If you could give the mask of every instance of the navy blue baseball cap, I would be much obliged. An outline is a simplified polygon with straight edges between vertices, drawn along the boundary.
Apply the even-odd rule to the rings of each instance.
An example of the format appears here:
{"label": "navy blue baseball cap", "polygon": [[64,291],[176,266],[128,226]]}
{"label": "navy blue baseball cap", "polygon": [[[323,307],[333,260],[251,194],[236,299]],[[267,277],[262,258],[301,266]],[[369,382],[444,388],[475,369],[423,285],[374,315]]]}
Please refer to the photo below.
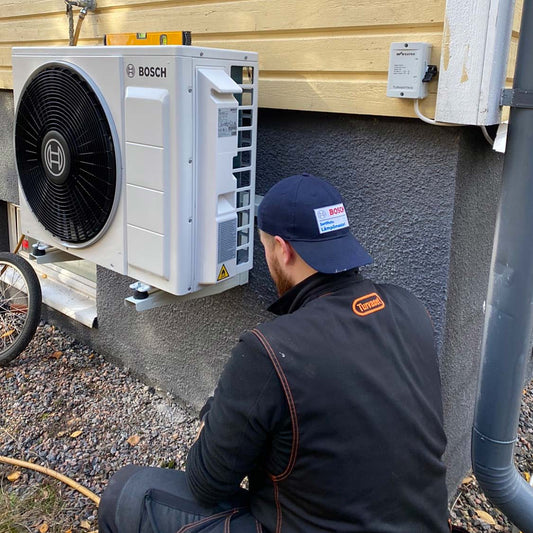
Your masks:
{"label": "navy blue baseball cap", "polygon": [[271,236],[279,236],[289,242],[306,263],[319,272],[326,273],[341,272],[372,263],[372,259],[350,231],[347,217],[342,198],[337,189],[323,179],[307,174],[302,174],[285,178],[272,187],[263,198],[258,210],[258,228]]}

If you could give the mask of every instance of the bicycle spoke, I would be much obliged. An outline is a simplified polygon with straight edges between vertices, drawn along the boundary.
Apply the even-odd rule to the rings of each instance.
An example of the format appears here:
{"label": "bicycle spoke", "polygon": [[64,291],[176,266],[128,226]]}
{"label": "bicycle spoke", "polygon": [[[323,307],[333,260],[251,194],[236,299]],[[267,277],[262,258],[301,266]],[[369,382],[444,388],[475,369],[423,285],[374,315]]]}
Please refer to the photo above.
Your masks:
{"label": "bicycle spoke", "polygon": [[18,332],[20,332],[23,326],[17,326],[18,323],[20,323],[20,316],[10,312],[5,312],[0,314],[1,329],[5,331],[0,337],[6,338],[2,336],[6,333],[5,332],[14,329]]}
{"label": "bicycle spoke", "polygon": [[15,286],[16,282],[20,279],[21,279],[21,276],[19,272],[12,268],[7,271],[11,272],[11,280],[10,284],[11,286]]}
{"label": "bicycle spoke", "polygon": [[9,293],[12,289],[16,290],[15,294],[12,297],[16,296],[18,294],[26,294],[15,285],[22,280],[23,287],[27,287],[20,273],[11,267],[9,267],[3,274],[1,278],[0,291],[0,297],[4,300],[5,295]]}
{"label": "bicycle spoke", "polygon": [[16,325],[20,323],[19,317],[10,313],[10,316],[12,316],[12,320],[8,322],[8,330],[14,330],[20,333],[21,329],[22,331],[23,324],[21,325]]}
{"label": "bicycle spoke", "polygon": [[22,302],[27,302],[28,299],[26,294],[20,291],[16,294],[0,300],[5,304],[7,303],[11,303],[12,301],[12,305],[21,305],[19,304],[15,303],[19,301]]}

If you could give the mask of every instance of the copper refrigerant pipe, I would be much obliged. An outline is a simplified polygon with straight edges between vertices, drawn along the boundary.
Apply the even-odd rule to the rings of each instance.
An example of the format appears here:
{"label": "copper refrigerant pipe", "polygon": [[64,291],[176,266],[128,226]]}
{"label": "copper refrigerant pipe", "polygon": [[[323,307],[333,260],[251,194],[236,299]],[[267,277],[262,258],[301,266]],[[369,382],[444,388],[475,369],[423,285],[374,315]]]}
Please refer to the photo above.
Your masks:
{"label": "copper refrigerant pipe", "polygon": [[72,45],[76,47],[78,40],[82,25],[87,13],[87,8],[82,8],[80,11],[77,23]]}

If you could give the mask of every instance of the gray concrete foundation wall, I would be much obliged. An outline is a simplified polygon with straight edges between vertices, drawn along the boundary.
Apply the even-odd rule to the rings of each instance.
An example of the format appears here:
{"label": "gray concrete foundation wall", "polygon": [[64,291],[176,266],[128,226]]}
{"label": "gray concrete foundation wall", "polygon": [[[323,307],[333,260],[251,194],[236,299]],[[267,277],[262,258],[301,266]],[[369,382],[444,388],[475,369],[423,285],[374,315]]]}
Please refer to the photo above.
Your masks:
{"label": "gray concrete foundation wall", "polygon": [[12,91],[0,90],[0,199],[12,203],[18,203],[18,192],[17,177],[13,144],[13,133],[14,105]]}
{"label": "gray concrete foundation wall", "polygon": [[482,138],[477,128],[467,128],[462,132],[456,181],[454,220],[452,233],[450,267],[446,308],[446,324],[441,362],[441,373],[443,380],[443,399],[446,416],[446,429],[448,444],[445,456],[448,467],[448,476],[451,486],[456,486],[470,465],[470,441],[477,387],[484,319],[483,307],[487,291],[493,239],[503,164],[503,155],[495,153]]}
{"label": "gray concrete foundation wall", "polygon": [[[362,117],[333,114],[262,110],[259,117],[257,165],[257,193],[263,194],[282,177],[306,171],[329,179],[342,191],[353,231],[374,258],[374,265],[362,273],[378,281],[393,282],[412,290],[427,305],[434,322],[442,372],[445,418],[449,442],[446,458],[449,468],[449,487],[452,492],[469,465],[470,430],[477,379],[482,323],[482,303],[485,297],[501,161],[490,149],[476,128],[437,128],[415,120]],[[276,298],[260,246],[256,241],[255,261],[249,284],[217,296],[138,313],[124,305],[131,280],[99,267],[97,275],[98,329],[89,330],[48,309],[45,315],[103,354],[125,366],[151,383],[162,387],[197,409],[213,388],[230,351],[241,332],[270,317],[265,307]],[[10,93],[0,93],[0,118],[4,127],[0,136],[0,199],[11,201],[16,197],[11,143]]]}

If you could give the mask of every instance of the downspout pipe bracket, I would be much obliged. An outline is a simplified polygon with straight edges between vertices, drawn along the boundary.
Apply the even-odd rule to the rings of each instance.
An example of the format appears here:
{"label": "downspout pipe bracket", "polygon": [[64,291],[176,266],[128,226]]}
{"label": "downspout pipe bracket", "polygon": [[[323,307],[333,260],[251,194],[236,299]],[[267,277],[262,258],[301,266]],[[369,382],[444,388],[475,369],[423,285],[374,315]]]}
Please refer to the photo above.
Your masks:
{"label": "downspout pipe bracket", "polygon": [[503,89],[501,93],[500,105],[518,108],[533,109],[533,90],[525,90],[513,88],[514,89]]}

